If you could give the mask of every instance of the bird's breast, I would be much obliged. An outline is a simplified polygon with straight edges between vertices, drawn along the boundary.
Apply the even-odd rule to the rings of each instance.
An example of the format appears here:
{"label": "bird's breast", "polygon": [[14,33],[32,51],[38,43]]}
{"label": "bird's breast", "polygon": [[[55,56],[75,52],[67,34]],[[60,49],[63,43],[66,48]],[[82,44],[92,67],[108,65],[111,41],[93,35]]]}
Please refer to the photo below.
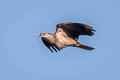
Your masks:
{"label": "bird's breast", "polygon": [[64,48],[71,45],[76,43],[76,41],[69,37],[65,35],[62,35],[62,33],[59,33],[57,37],[55,38],[57,38],[56,41],[56,45],[60,48]]}

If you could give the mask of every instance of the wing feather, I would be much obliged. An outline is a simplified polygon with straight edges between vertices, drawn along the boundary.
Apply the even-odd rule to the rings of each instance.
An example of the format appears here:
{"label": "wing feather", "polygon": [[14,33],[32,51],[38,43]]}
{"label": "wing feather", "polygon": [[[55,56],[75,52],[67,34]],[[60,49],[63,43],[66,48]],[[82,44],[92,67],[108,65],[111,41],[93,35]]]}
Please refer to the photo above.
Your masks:
{"label": "wing feather", "polygon": [[77,23],[60,23],[62,24],[58,24],[57,27],[56,32],[60,32],[58,31],[59,29],[57,28],[60,28],[69,36],[75,39],[78,39],[79,35],[85,35],[92,36],[93,35],[95,30],[90,26],[85,24]]}
{"label": "wing feather", "polygon": [[[44,44],[53,53],[53,50],[56,52],[57,52],[58,49],[60,51],[60,49],[55,45],[50,43],[46,38],[41,38]],[[54,49],[52,50],[52,49]]]}
{"label": "wing feather", "polygon": [[53,51],[50,47],[50,43],[49,45],[47,41],[46,41],[42,38],[41,38],[45,46],[53,53]]}

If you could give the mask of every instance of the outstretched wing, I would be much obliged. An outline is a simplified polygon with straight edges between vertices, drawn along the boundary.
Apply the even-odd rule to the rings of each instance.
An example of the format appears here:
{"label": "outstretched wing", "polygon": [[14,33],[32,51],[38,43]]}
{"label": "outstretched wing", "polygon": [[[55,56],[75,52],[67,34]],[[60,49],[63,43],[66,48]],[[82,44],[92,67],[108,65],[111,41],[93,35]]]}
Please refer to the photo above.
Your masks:
{"label": "outstretched wing", "polygon": [[[46,38],[41,38],[44,44],[53,53],[53,50],[56,52],[57,52],[58,49],[60,51],[60,49],[56,45],[50,43],[51,42],[46,39]],[[52,49],[54,49],[52,50]]]}
{"label": "outstretched wing", "polygon": [[85,35],[92,36],[93,35],[95,30],[90,26],[85,24],[77,23],[62,23],[57,25],[57,29],[56,32],[59,32],[60,28],[59,30],[60,27],[69,37],[75,38],[73,39],[78,39],[79,35]]}

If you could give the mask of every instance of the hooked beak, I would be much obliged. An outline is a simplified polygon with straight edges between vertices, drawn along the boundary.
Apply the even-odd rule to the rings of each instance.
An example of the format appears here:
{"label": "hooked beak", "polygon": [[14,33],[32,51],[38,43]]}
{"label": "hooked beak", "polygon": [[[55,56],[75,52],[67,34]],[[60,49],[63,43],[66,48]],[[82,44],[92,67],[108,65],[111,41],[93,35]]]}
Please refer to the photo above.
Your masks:
{"label": "hooked beak", "polygon": [[42,38],[40,37],[42,37],[41,32],[38,37]]}

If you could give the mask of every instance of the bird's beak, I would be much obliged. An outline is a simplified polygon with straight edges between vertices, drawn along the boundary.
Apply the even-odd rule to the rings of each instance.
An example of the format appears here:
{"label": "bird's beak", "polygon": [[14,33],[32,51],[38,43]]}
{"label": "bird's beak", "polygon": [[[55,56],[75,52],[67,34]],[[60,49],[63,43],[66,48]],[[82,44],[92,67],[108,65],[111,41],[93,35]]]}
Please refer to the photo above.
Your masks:
{"label": "bird's beak", "polygon": [[40,32],[40,34],[41,35],[37,36],[41,38],[42,36]]}

